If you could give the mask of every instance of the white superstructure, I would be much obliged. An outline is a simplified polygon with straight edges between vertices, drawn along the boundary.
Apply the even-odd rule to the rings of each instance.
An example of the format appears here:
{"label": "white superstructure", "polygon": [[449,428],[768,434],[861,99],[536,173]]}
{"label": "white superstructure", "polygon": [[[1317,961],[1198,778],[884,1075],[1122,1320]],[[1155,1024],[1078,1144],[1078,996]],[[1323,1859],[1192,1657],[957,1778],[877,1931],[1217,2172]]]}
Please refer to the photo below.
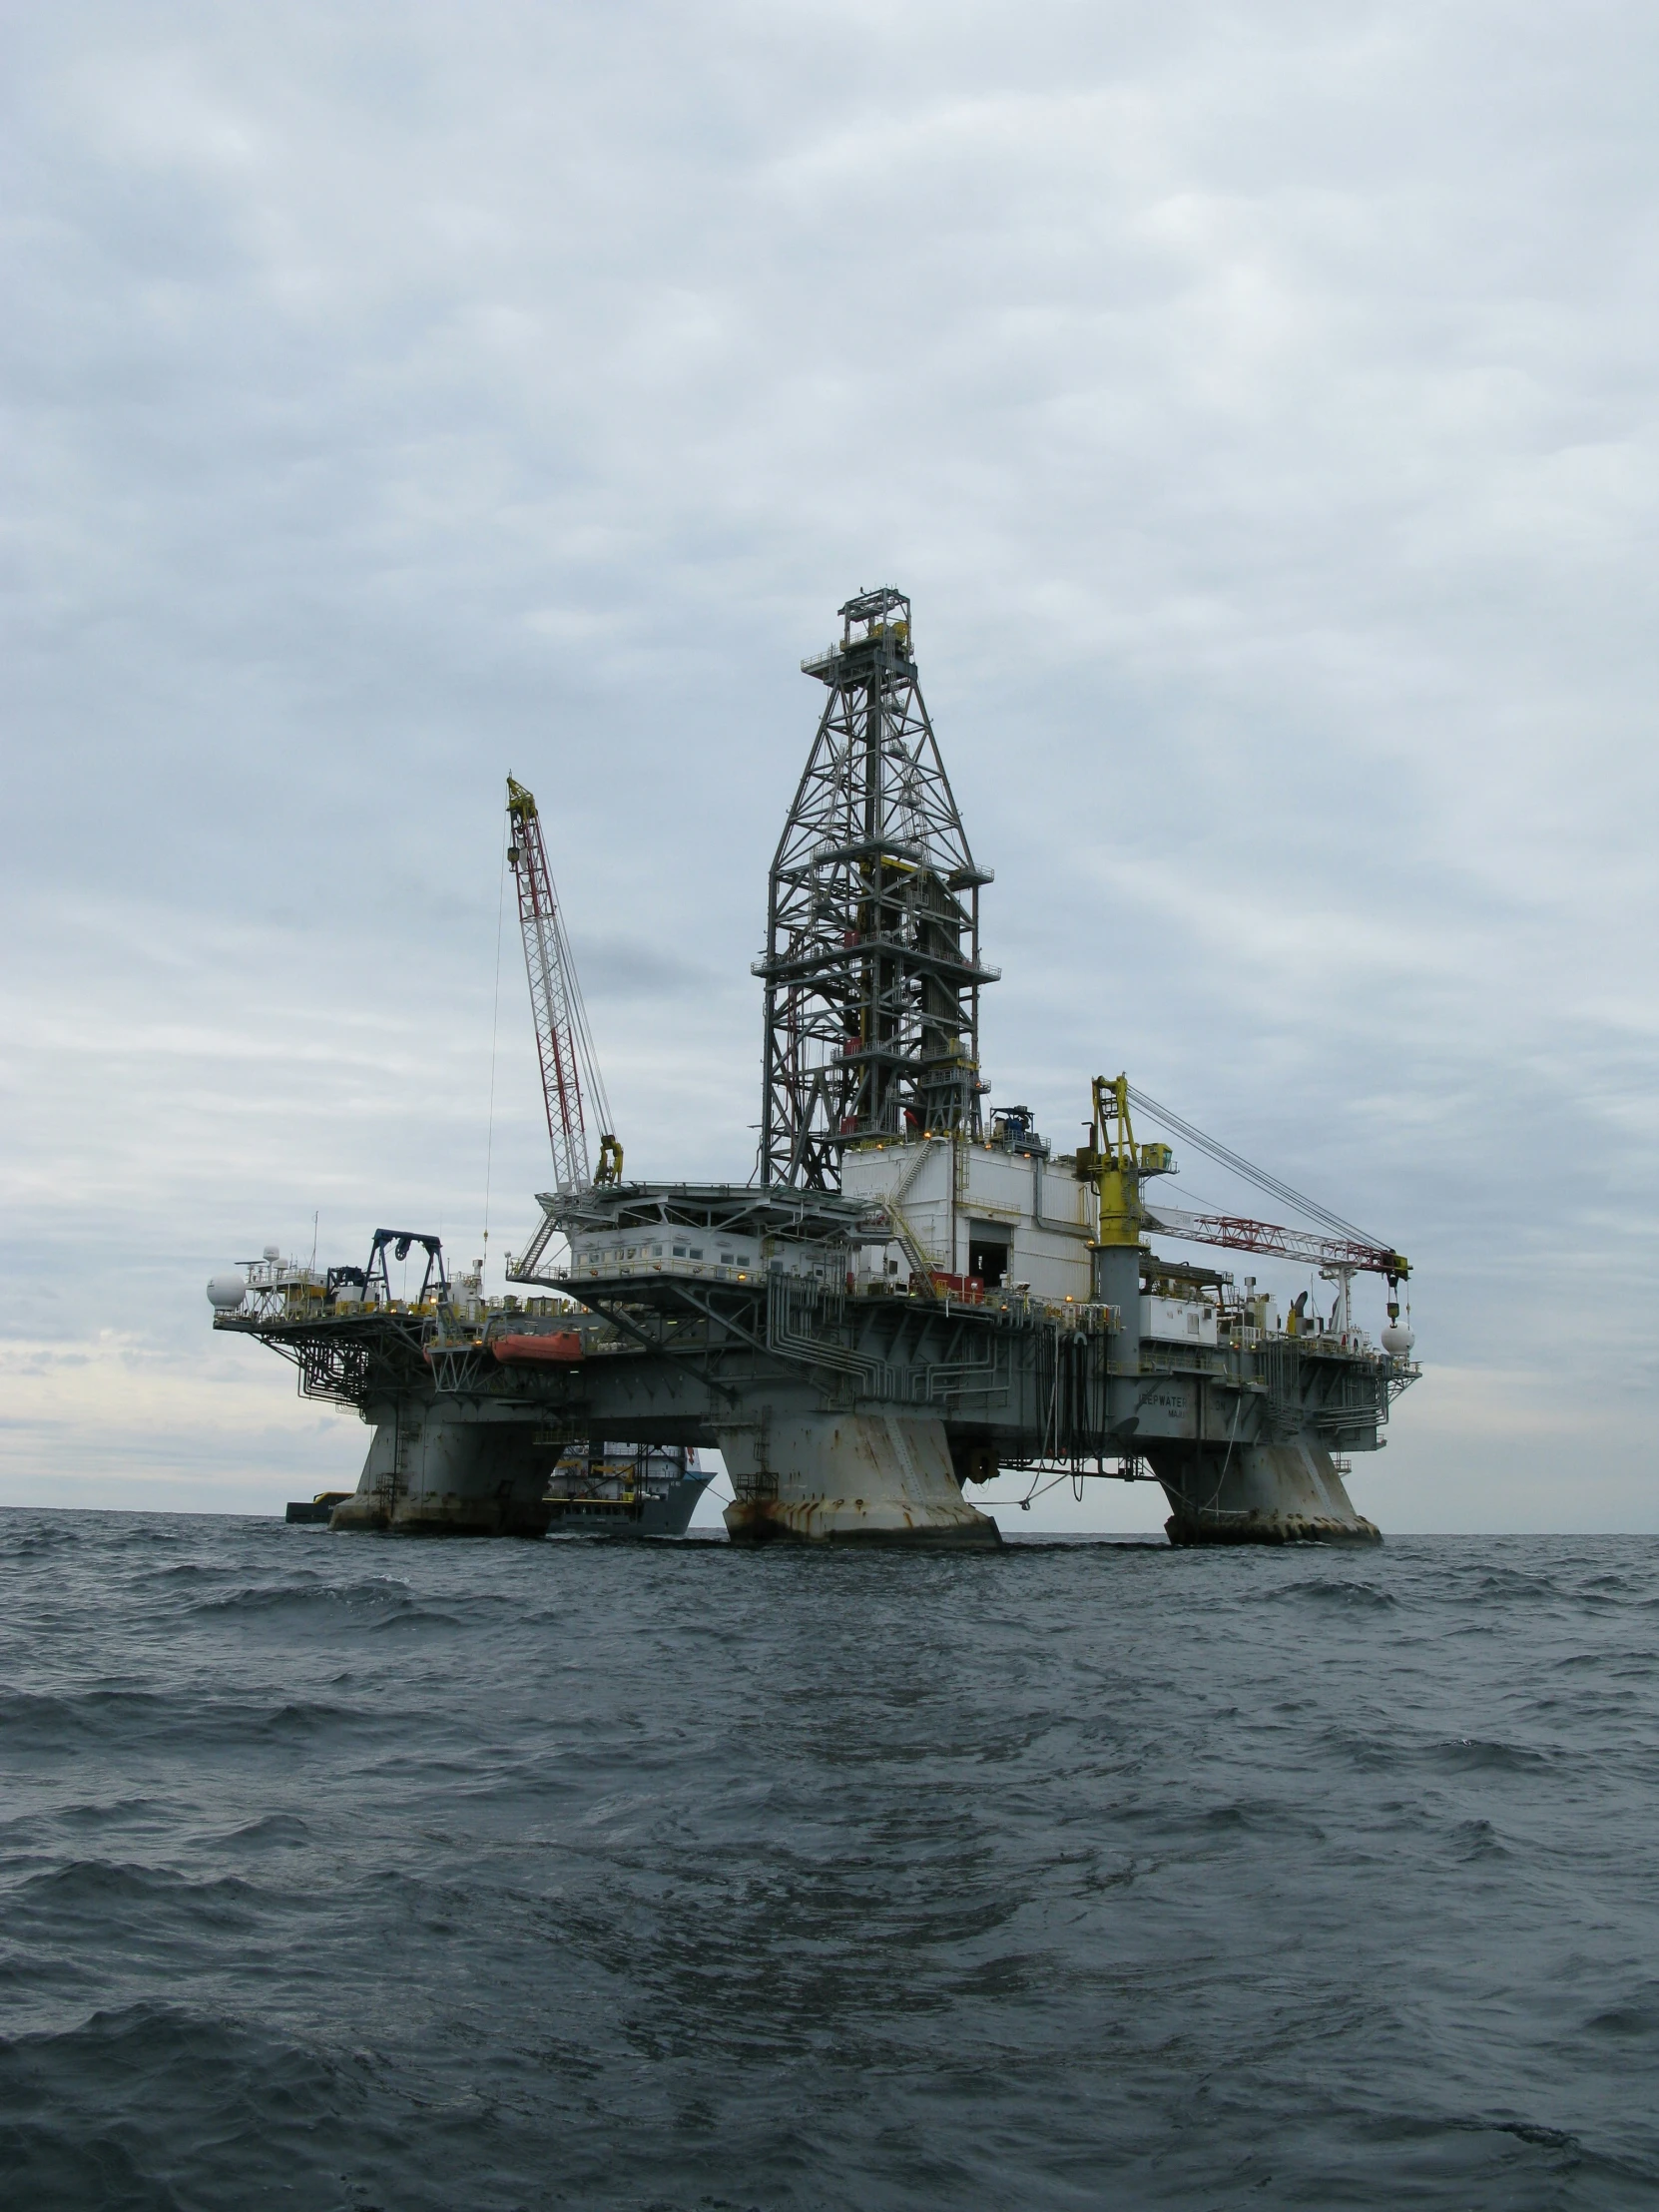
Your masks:
{"label": "white superstructure", "polygon": [[1090,1296],[1089,1244],[1095,1234],[1094,1185],[1076,1180],[1070,1159],[1055,1160],[1022,1116],[1000,1119],[990,1139],[940,1135],[903,1142],[869,1142],[844,1150],[840,1189],[849,1198],[887,1206],[897,1232],[888,1245],[864,1247],[858,1262],[859,1275],[905,1284],[924,1260],[930,1273],[991,1289],[1020,1287],[1042,1301],[1086,1303]]}

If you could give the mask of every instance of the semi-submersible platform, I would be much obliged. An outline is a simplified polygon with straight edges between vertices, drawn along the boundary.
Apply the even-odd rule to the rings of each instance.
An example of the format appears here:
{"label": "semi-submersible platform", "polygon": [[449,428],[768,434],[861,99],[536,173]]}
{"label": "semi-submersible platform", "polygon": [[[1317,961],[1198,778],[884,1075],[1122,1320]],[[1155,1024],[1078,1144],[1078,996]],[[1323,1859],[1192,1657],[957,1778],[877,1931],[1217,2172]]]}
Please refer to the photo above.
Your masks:
{"label": "semi-submersible platform", "polygon": [[[1049,1469],[1159,1483],[1173,1543],[1381,1540],[1346,1490],[1351,1455],[1378,1449],[1393,1398],[1418,1376],[1398,1301],[1407,1261],[1113,1078],[1094,1081],[1089,1142],[1057,1154],[1021,1106],[989,1111],[979,1052],[980,994],[999,974],[980,954],[980,900],[993,875],[972,853],[919,689],[909,600],[886,588],[847,601],[836,640],[801,665],[828,697],[770,873],[766,954],[763,1105],[757,1172],[746,1185],[629,1181],[604,1101],[533,797],[510,782],[511,847],[553,1149],[554,1184],[504,1297],[485,1298],[481,1266],[451,1278],[435,1237],[380,1230],[365,1267],[297,1268],[275,1254],[209,1286],[216,1329],[253,1335],[295,1365],[302,1393],[355,1408],[374,1431],[357,1489],[331,1507],[333,1528],[539,1535],[572,1512],[571,1467],[616,1465],[615,1454],[720,1449],[735,1493],[724,1515],[731,1540],[990,1546],[1000,1534],[968,1493],[1004,1469]],[[1136,1138],[1136,1113],[1273,1192],[1317,1225],[1307,1229],[1168,1207],[1154,1188],[1175,1166],[1169,1143]],[[1328,1314],[1305,1292],[1286,1310],[1252,1278],[1154,1250],[1153,1239],[1308,1262],[1333,1290]],[[1354,1320],[1353,1283],[1371,1274],[1387,1282],[1387,1324],[1375,1342]],[[414,1296],[395,1297],[386,1259],[421,1249],[425,1269]]]}

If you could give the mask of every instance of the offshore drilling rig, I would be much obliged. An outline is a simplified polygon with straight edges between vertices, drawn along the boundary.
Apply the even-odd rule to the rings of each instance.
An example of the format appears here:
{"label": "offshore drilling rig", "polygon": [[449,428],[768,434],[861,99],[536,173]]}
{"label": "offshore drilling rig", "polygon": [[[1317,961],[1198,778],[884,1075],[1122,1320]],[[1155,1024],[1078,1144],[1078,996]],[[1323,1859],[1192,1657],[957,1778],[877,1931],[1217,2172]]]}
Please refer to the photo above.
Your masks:
{"label": "offshore drilling rig", "polygon": [[[980,955],[980,893],[993,879],[971,850],[921,696],[908,599],[885,589],[846,602],[838,639],[801,665],[828,695],[769,877],[761,1137],[756,1177],[745,1186],[629,1181],[608,1125],[590,1174],[581,1088],[608,1124],[561,927],[525,935],[556,1170],[534,1237],[507,1273],[527,1294],[486,1302],[479,1271],[450,1284],[433,1240],[380,1231],[369,1271],[287,1269],[275,1257],[210,1286],[217,1328],[253,1333],[297,1366],[302,1391],[356,1407],[375,1430],[357,1492],[334,1509],[334,1526],[539,1533],[553,1515],[548,1476],[587,1436],[723,1451],[736,1494],[725,1516],[731,1539],[994,1546],[998,1528],[966,1495],[1003,1468],[1054,1468],[1161,1484],[1174,1543],[1380,1540],[1347,1495],[1348,1454],[1378,1449],[1392,1399],[1418,1376],[1397,1297],[1408,1263],[1116,1079],[1095,1080],[1089,1143],[1057,1155],[1021,1106],[988,1113],[979,1052],[979,994],[999,974]],[[1168,1142],[1136,1139],[1136,1111],[1308,1215],[1313,1229],[1175,1210],[1148,1193],[1176,1165]],[[1329,1317],[1277,1301],[1213,1265],[1156,1254],[1158,1234],[1189,1244],[1306,1260],[1336,1289]],[[1377,1344],[1354,1322],[1352,1284],[1367,1273],[1386,1280],[1388,1322]],[[385,1244],[429,1253],[419,1297],[391,1298]]]}

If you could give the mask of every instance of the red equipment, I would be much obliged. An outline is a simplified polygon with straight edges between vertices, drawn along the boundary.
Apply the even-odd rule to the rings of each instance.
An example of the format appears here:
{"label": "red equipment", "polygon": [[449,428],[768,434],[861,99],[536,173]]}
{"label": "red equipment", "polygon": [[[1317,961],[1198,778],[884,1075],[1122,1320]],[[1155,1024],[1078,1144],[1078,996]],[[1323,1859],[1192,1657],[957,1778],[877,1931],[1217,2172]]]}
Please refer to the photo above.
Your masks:
{"label": "red equipment", "polygon": [[493,1339],[490,1344],[494,1358],[500,1363],[517,1362],[575,1364],[584,1358],[582,1337],[574,1331],[559,1331],[545,1334],[512,1334]]}

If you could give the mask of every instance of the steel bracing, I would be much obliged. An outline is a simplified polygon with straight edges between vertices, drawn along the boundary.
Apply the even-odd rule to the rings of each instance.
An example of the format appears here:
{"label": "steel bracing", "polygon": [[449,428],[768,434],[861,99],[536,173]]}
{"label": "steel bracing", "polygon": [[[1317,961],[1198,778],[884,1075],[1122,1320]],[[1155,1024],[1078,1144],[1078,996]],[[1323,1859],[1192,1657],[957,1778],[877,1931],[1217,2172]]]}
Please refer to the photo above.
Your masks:
{"label": "steel bracing", "polygon": [[992,876],[972,855],[920,691],[912,647],[909,600],[896,590],[881,588],[842,605],[840,639],[801,665],[829,690],[817,735],[771,868],[766,956],[754,966],[766,985],[760,1181],[833,1190],[844,1145],[870,1137],[980,1130],[978,991],[999,973],[979,958],[979,890]]}

